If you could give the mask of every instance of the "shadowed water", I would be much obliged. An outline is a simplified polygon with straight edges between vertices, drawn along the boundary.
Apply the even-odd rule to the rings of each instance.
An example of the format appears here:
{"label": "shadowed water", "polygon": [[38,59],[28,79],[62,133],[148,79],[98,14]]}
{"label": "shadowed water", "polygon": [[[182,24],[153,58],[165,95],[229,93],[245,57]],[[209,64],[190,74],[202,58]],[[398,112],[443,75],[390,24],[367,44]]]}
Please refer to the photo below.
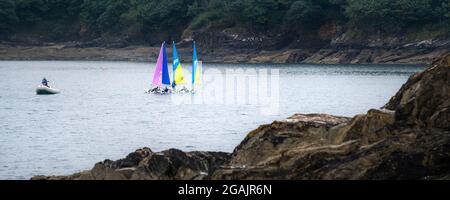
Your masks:
{"label": "shadowed water", "polygon": [[[364,113],[369,109],[383,106],[388,100],[396,92],[412,73],[422,70],[423,66],[357,65],[253,65],[203,64],[203,70],[216,69],[220,70],[241,68],[278,69],[280,74],[279,113],[274,115],[261,115],[259,105],[173,105],[170,95],[164,96],[145,94],[144,90],[150,87],[154,64],[125,62],[33,61],[1,61],[0,66],[0,173],[0,179],[27,179],[34,175],[56,175],[67,174],[91,168],[96,162],[106,159],[116,159],[124,157],[130,152],[138,148],[146,146],[157,152],[171,147],[187,151],[197,150],[224,151],[230,152],[245,137],[246,133],[262,124],[287,117],[295,113],[325,113],[347,116]],[[44,76],[62,91],[59,95],[39,96],[35,94],[35,88]],[[185,71],[189,71],[189,66],[185,65]]]}

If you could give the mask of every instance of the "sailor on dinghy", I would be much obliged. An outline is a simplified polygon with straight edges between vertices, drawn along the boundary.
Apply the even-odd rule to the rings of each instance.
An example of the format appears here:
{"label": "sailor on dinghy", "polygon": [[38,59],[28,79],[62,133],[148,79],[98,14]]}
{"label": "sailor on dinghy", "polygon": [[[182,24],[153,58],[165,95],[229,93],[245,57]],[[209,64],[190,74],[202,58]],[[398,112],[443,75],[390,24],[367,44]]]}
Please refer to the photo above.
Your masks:
{"label": "sailor on dinghy", "polygon": [[41,82],[43,86],[49,87],[48,83],[50,82],[44,77],[42,80],[42,82]]}
{"label": "sailor on dinghy", "polygon": [[40,84],[36,89],[36,94],[41,95],[48,95],[61,93],[59,92],[61,91],[57,89],[52,87],[47,83],[51,82],[49,81],[44,77],[41,82],[41,86]]}

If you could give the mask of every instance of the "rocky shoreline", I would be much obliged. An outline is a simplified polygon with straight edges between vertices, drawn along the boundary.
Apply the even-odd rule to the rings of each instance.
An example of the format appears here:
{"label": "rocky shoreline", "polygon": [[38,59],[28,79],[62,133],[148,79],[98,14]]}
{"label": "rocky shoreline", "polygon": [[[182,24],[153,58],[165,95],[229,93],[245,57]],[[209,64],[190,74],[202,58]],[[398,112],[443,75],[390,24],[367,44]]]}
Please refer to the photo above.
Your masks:
{"label": "rocky shoreline", "polygon": [[[325,48],[316,50],[308,49],[295,49],[267,50],[245,49],[219,48],[205,49],[200,48],[199,54],[204,62],[217,63],[300,63],[323,64],[430,64],[433,58],[438,57],[450,52],[449,48],[414,48],[398,49],[376,48]],[[72,60],[95,61],[129,61],[146,62],[150,61],[154,62],[159,51],[159,47],[134,46],[118,47],[84,47],[79,45],[65,44],[48,44],[37,46],[0,45],[0,60]],[[191,56],[191,49],[185,45],[178,49],[180,55],[184,62],[190,62]],[[170,55],[170,48],[168,52]]]}
{"label": "rocky shoreline", "polygon": [[[191,62],[192,41],[196,40],[199,58],[205,62],[214,63],[300,63],[323,64],[430,64],[434,58],[450,53],[450,38],[446,35],[423,34],[419,32],[388,35],[371,33],[359,34],[357,30],[334,24],[328,24],[319,29],[319,33],[313,33],[294,34],[286,32],[254,32],[246,30],[231,28],[208,28],[197,30],[185,31],[181,37],[176,39],[178,51],[183,62]],[[0,60],[73,60],[106,61],[155,61],[159,50],[161,40],[171,41],[172,39],[160,39],[154,38],[150,41],[133,40],[127,37],[118,37],[78,38],[74,40],[62,40],[48,39],[26,34],[24,35],[14,35],[0,40]],[[169,55],[171,48],[167,48]]]}
{"label": "rocky shoreline", "polygon": [[450,76],[450,53],[434,61],[427,70],[412,75],[409,79],[384,107],[379,109],[371,109],[367,113],[350,118],[323,114],[296,114],[286,119],[263,125],[249,133],[232,153],[214,152],[185,152],[174,149],[154,153],[148,148],[139,149],[120,160],[115,161],[107,160],[95,164],[93,169],[67,176],[34,176],[32,180],[175,180],[244,179],[414,179],[450,179],[450,100],[449,96]]}

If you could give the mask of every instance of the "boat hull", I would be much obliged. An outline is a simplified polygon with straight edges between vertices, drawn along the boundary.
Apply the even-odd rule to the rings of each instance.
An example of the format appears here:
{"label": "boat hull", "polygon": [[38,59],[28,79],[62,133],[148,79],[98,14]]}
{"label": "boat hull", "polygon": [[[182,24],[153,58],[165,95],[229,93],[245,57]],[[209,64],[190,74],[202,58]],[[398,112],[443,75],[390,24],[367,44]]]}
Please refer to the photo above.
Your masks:
{"label": "boat hull", "polygon": [[38,86],[36,89],[36,94],[39,95],[51,95],[60,93],[60,89],[59,91],[58,89],[44,86]]}
{"label": "boat hull", "polygon": [[190,90],[185,87],[181,88],[183,89],[173,90],[172,94],[173,93],[180,94],[185,94],[190,93]]}
{"label": "boat hull", "polygon": [[154,94],[158,94],[162,95],[169,94],[173,93],[173,90],[169,88],[165,89],[158,87],[154,87],[154,88],[147,90],[146,89],[146,93]]}

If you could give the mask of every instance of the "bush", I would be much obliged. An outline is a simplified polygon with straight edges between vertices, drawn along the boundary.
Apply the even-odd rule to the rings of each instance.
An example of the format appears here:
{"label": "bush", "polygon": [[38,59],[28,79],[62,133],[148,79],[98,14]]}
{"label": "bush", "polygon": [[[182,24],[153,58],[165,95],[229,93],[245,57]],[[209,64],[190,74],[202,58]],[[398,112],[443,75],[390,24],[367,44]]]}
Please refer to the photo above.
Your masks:
{"label": "bush", "polygon": [[15,11],[15,6],[14,1],[10,0],[0,0],[0,34],[5,34],[13,30],[13,26],[18,22],[18,18]]}
{"label": "bush", "polygon": [[441,8],[445,5],[447,5],[449,0],[379,0],[375,1],[371,0],[349,0],[346,10],[346,14],[354,25],[361,27],[367,30],[377,30],[387,32],[395,32],[411,26],[423,26],[424,24],[435,23],[436,18],[442,18],[439,16],[445,16],[449,9]]}
{"label": "bush", "polygon": [[210,11],[202,13],[193,19],[191,23],[189,28],[193,30],[202,28],[206,26],[212,21],[220,19],[222,17],[220,13],[216,11]]}
{"label": "bush", "polygon": [[[125,35],[138,38],[130,38],[131,40],[142,39],[150,35],[156,35],[163,36],[168,34],[178,36],[187,28],[192,29],[198,29],[206,27],[216,28],[233,26],[250,31],[263,31],[276,32],[283,29],[294,33],[302,31],[309,31],[313,33],[321,26],[326,23],[333,23],[350,24],[355,29],[370,33],[374,31],[389,33],[395,33],[411,29],[422,30],[426,27],[439,27],[438,33],[448,30],[450,25],[450,0],[0,0],[0,34],[5,35],[21,31],[33,32],[52,23],[53,27],[47,30],[49,36],[58,35],[76,38],[80,31],[75,29],[82,23],[84,36],[97,37],[104,35],[121,37]],[[217,24],[220,26],[207,26]]]}

